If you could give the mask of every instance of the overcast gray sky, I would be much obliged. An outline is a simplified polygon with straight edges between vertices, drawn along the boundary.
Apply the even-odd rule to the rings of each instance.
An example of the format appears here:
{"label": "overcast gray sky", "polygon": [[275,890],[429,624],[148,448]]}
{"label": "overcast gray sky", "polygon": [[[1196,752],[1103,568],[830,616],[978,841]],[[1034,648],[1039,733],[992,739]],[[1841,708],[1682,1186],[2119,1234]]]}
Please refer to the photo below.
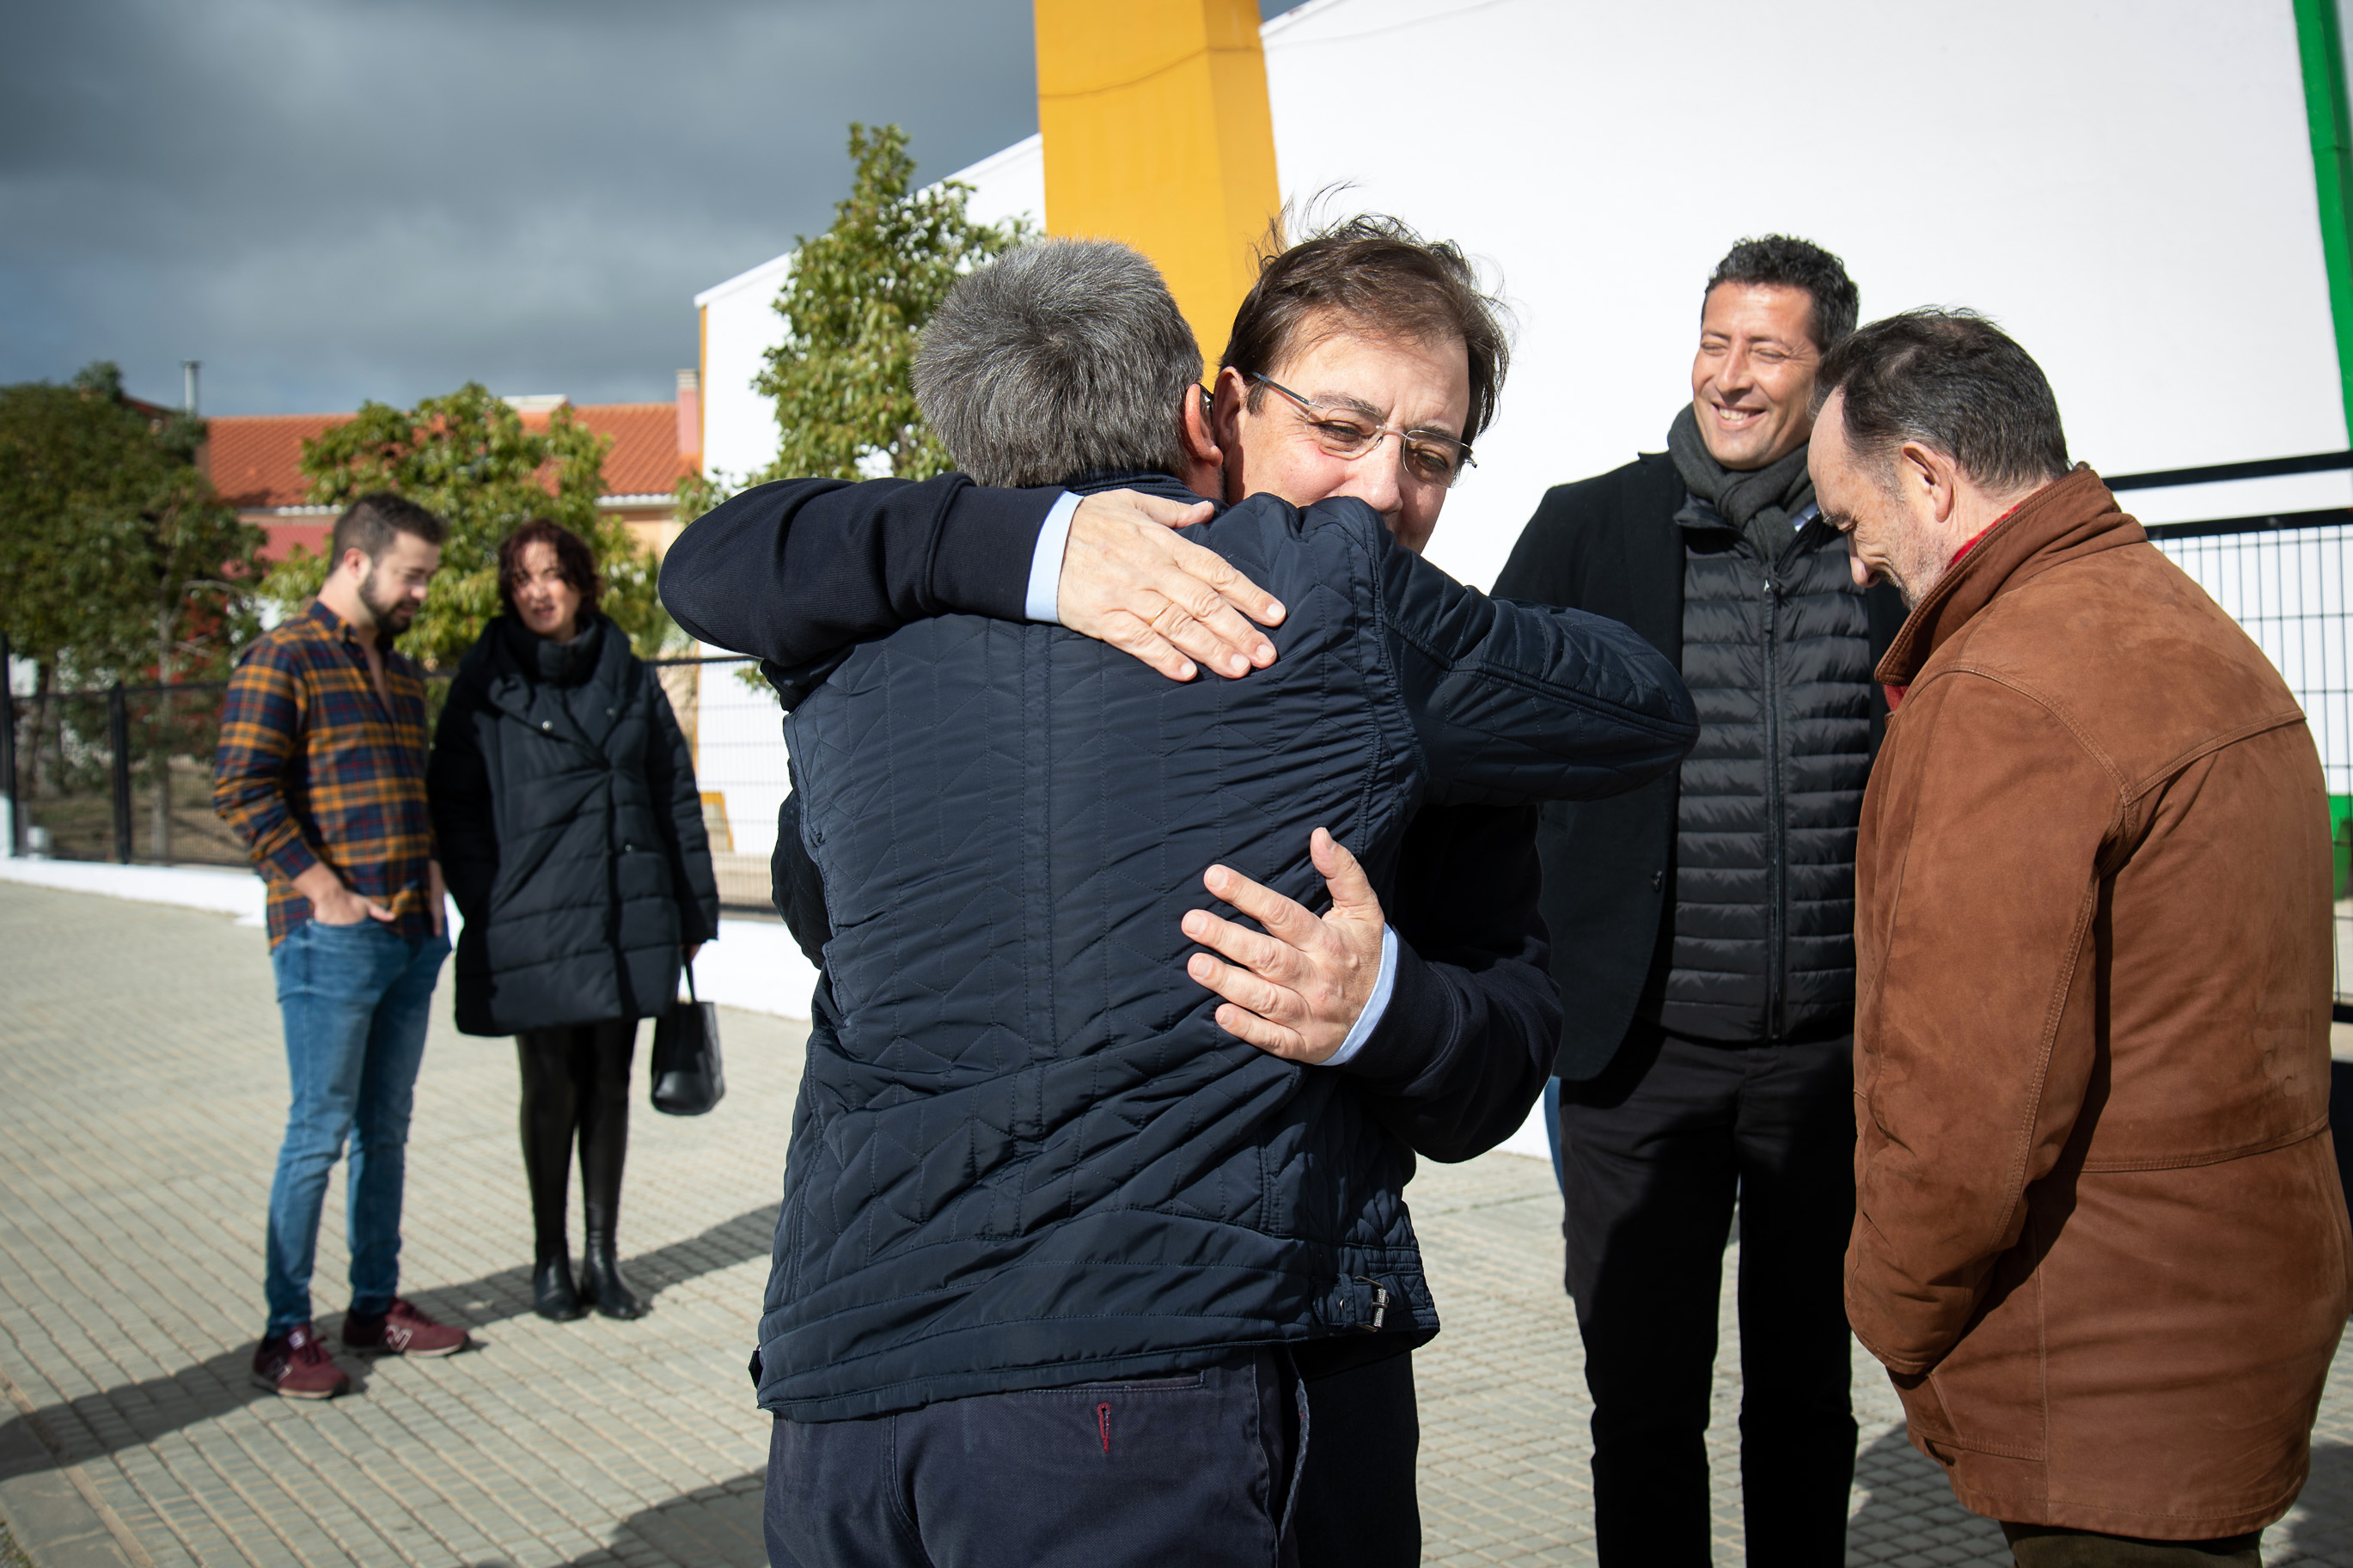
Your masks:
{"label": "overcast gray sky", "polygon": [[346,410],[368,396],[404,404],[477,378],[500,393],[561,392],[580,402],[669,399],[674,369],[696,363],[692,294],[823,228],[847,186],[846,127],[852,119],[907,126],[924,179],[949,173],[1037,129],[1029,0],[7,0],[0,5],[0,382],[63,378],[92,359],[118,361],[133,394],[176,403],[181,358],[201,359],[208,414]]}

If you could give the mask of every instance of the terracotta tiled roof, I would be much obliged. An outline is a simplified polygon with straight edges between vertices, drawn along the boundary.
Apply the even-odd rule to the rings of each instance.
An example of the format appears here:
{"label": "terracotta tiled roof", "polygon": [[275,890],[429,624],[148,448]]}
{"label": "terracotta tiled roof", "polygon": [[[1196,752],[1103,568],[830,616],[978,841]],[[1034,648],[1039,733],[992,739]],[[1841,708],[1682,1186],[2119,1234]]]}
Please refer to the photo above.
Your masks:
{"label": "terracotta tiled roof", "polygon": [[[303,505],[309,499],[300,465],[302,443],[353,417],[346,414],[261,416],[216,416],[209,419],[206,466],[215,487],[232,504],[246,510]],[[581,405],[573,411],[590,430],[613,438],[604,464],[605,490],[609,496],[667,494],[691,466],[677,449],[678,413],[673,403]],[[526,426],[544,429],[546,415],[525,415]]]}
{"label": "terracotta tiled roof", "polygon": [[248,510],[306,504],[308,498],[300,463],[302,443],[349,419],[349,415],[301,415],[297,416],[212,417],[208,421],[206,466],[216,489],[233,505]]}
{"label": "terracotta tiled roof", "polygon": [[691,466],[678,448],[678,408],[673,403],[644,403],[579,406],[575,412],[590,429],[611,437],[614,443],[606,457],[603,470],[606,492],[616,495],[668,494]]}

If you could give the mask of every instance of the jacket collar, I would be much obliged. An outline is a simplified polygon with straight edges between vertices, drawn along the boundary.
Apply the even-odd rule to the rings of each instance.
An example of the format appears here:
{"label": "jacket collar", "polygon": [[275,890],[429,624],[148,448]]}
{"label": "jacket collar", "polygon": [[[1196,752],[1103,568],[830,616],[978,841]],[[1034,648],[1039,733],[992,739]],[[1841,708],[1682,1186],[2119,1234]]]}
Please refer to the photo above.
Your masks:
{"label": "jacket collar", "polygon": [[2036,491],[1986,532],[1912,610],[1874,673],[1879,682],[1898,688],[1911,686],[1936,653],[2002,593],[2062,562],[2147,540],[2137,521],[2121,511],[2102,479],[2088,465],[2079,465],[2073,472]]}
{"label": "jacket collar", "polygon": [[468,658],[480,658],[482,696],[490,704],[531,729],[548,724],[558,733],[599,752],[621,709],[636,699],[634,684],[627,679],[627,667],[634,656],[626,635],[606,617],[595,667],[583,681],[608,695],[617,712],[614,719],[585,723],[554,687],[529,678],[505,634],[512,620],[502,615],[491,620]]}
{"label": "jacket collar", "polygon": [[1082,496],[1117,489],[1130,489],[1189,504],[1211,500],[1223,511],[1223,503],[1194,492],[1171,476],[1155,472],[1135,471],[1103,471],[1079,475],[1065,479],[1061,488]]}

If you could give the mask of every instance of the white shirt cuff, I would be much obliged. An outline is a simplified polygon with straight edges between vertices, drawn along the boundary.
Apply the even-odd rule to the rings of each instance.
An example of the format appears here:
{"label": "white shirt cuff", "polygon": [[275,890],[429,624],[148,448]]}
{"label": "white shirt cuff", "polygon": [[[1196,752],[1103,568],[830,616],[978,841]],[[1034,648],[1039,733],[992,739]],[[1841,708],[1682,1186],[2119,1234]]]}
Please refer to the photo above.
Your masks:
{"label": "white shirt cuff", "polygon": [[1071,521],[1082,498],[1075,493],[1065,491],[1048,513],[1036,542],[1026,592],[1024,614],[1032,622],[1059,623],[1058,596],[1064,553]]}
{"label": "white shirt cuff", "polygon": [[1341,1066],[1356,1055],[1379,1024],[1392,995],[1398,965],[1398,941],[1393,928],[1384,924],[1381,965],[1375,988],[1365,1008],[1336,1051],[1321,1065],[1328,1067]]}

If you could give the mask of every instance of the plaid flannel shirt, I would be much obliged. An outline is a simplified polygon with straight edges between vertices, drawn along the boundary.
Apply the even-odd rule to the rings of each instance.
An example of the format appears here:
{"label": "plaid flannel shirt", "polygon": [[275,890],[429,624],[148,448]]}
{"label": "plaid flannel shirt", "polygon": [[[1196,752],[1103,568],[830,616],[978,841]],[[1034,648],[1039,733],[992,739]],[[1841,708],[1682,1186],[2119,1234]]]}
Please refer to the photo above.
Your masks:
{"label": "plaid flannel shirt", "polygon": [[395,911],[400,934],[414,941],[431,934],[428,861],[436,857],[426,785],[428,738],[423,676],[415,663],[387,647],[384,653],[390,712],[377,695],[358,636],[340,616],[315,601],[307,613],[273,629],[252,647],[234,671],[226,700],[216,763],[215,808],[245,840],[268,889],[269,938],[273,948],[311,914],[311,902],[293,889],[293,879],[324,861],[354,891]]}

